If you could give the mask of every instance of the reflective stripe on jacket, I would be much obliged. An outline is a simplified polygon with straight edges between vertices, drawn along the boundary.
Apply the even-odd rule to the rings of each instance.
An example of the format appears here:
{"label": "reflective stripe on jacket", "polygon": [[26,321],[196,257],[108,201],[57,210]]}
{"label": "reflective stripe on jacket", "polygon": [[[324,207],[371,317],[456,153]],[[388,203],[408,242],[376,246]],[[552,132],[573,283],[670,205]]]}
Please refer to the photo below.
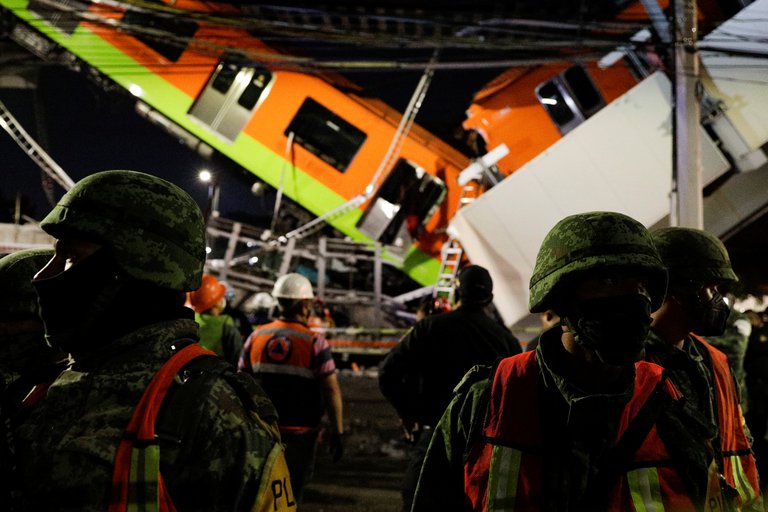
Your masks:
{"label": "reflective stripe on jacket", "polygon": [[126,429],[117,451],[113,476],[109,512],[157,511],[162,512],[174,512],[175,508],[160,473],[160,447],[155,437],[155,422],[162,403],[173,380],[183,366],[195,358],[215,354],[193,343],[185,347],[172,356],[158,371],[152,379],[143,394]]}
{"label": "reflective stripe on jacket", "polygon": [[699,336],[691,335],[708,351],[715,382],[717,414],[720,443],[723,467],[723,474],[728,484],[738,491],[742,506],[762,510],[757,471],[755,459],[745,432],[744,426],[745,422],[741,410],[738,396],[727,357]]}
{"label": "reflective stripe on jacket", "polygon": [[[480,440],[469,450],[465,466],[465,495],[471,510],[504,511],[520,510],[524,511],[539,510],[543,501],[543,450],[547,441],[542,436],[537,355],[533,351],[501,361],[492,381],[487,415]],[[683,483],[675,469],[670,466],[670,456],[653,425],[628,465],[633,468],[619,478],[618,483],[610,491],[608,510],[625,511],[695,511],[695,506],[684,490]],[[636,364],[636,378],[632,397],[624,408],[618,425],[617,440],[622,436],[662,379],[662,369],[657,365],[641,362]]]}

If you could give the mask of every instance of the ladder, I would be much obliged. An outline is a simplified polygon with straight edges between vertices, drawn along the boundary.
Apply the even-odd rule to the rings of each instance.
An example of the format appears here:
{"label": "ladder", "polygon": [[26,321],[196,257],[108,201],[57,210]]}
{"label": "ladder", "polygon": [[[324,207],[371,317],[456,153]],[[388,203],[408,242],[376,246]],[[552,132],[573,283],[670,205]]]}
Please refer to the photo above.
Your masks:
{"label": "ladder", "polygon": [[[436,299],[444,298],[452,306],[455,296],[456,277],[459,271],[464,253],[462,246],[458,239],[449,234],[449,237],[443,245],[441,252],[441,263],[436,284],[433,291],[433,297]],[[480,192],[479,185],[471,182],[464,185],[461,191],[459,202],[459,208],[471,203],[478,197]]]}
{"label": "ladder", "polygon": [[72,188],[74,182],[67,174],[24,129],[18,122],[2,102],[0,102],[0,125],[13,139],[17,144],[38,166],[42,170],[66,190]]}

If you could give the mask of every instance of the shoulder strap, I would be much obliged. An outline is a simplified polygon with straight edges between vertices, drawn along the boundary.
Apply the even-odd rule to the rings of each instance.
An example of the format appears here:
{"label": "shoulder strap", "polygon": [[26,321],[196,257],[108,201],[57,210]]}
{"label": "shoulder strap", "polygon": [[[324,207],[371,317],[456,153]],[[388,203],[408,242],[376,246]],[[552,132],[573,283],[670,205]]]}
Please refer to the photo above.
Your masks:
{"label": "shoulder strap", "polygon": [[219,376],[231,369],[228,363],[211,353],[211,354],[193,359],[181,368],[174,380],[174,384],[169,389],[164,402],[158,414],[155,426],[155,435],[158,439],[175,444],[180,444],[189,430],[198,424],[198,417],[192,414],[200,410],[196,405],[199,401],[201,396],[205,396],[205,386],[209,385],[212,381],[211,377]]}
{"label": "shoulder strap", "polygon": [[657,419],[664,403],[671,401],[671,396],[665,391],[667,376],[665,371],[648,398],[604,461],[594,479],[593,483],[585,494],[584,503],[589,506],[600,504],[605,505],[610,493],[621,476],[631,464],[635,454],[649,434]]}
{"label": "shoulder strap", "polygon": [[155,422],[162,403],[174,378],[183,367],[193,359],[203,356],[216,355],[194,343],[183,348],[171,357],[156,373],[145,390],[124,433],[124,437],[118,446],[115,462],[109,508],[109,512],[124,512],[135,505],[140,507],[154,504],[151,508],[163,511],[174,511],[175,509],[160,474],[160,459],[159,446],[155,437]]}

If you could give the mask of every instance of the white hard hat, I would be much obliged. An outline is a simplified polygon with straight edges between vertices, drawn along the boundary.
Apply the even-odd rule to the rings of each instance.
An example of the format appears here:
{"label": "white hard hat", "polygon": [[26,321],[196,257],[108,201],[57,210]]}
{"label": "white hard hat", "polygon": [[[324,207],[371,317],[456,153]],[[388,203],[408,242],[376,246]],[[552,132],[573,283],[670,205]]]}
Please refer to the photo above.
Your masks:
{"label": "white hard hat", "polygon": [[259,292],[254,295],[247,301],[243,307],[247,311],[254,311],[258,309],[269,309],[275,306],[276,302],[270,293],[266,292]]}
{"label": "white hard hat", "polygon": [[304,299],[313,299],[314,297],[311,282],[305,277],[296,273],[289,273],[278,278],[275,283],[272,294],[273,298]]}

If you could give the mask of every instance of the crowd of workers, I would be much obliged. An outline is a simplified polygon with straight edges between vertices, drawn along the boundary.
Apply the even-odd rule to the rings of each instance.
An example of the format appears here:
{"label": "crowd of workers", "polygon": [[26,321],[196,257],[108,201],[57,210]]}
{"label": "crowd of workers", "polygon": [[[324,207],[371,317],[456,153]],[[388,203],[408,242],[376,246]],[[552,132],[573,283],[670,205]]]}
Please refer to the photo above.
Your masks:
{"label": "crowd of workers", "polygon": [[[443,303],[417,322],[380,365],[379,386],[398,414],[411,448],[402,486],[403,510],[701,511],[764,510],[759,472],[767,470],[768,327],[762,314],[736,315],[724,297],[737,280],[723,243],[704,231],[685,228],[647,229],[629,216],[612,212],[590,212],[566,217],[550,230],[541,245],[530,284],[529,307],[548,327],[526,350],[493,313],[493,281],[485,268],[470,264],[458,274],[455,305],[446,313]],[[153,176],[133,171],[105,171],[78,181],[40,224],[55,240],[54,250],[25,250],[0,258],[0,379],[0,502],[6,510],[159,510],[297,510],[312,473],[323,417],[327,417],[329,447],[335,462],[342,457],[344,428],[342,397],[329,342],[309,327],[314,295],[309,279],[296,273],[279,277],[270,295],[256,297],[263,310],[277,309],[276,319],[262,313],[245,329],[226,312],[226,286],[203,272],[206,257],[204,220],[196,203],[177,186]]]}

